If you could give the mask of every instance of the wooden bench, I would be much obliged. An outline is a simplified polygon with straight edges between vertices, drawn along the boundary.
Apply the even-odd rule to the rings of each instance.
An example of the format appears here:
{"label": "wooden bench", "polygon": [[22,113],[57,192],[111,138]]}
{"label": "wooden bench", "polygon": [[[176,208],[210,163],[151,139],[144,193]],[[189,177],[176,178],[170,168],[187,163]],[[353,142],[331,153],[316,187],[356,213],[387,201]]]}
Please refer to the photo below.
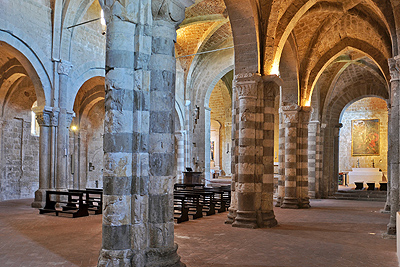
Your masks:
{"label": "wooden bench", "polygon": [[192,192],[175,191],[174,194],[174,198],[181,199],[183,200],[185,205],[188,209],[188,215],[191,215],[193,219],[195,219],[203,217],[202,210],[203,212],[203,207],[200,203],[200,195]]}
{"label": "wooden bench", "polygon": [[176,219],[178,224],[179,223],[184,222],[189,220],[189,218],[188,214],[189,210],[186,206],[185,202],[186,196],[182,195],[174,195],[174,219]]}
{"label": "wooden bench", "polygon": [[[47,190],[46,193],[46,202],[45,207],[39,210],[40,214],[50,213],[54,212],[58,217],[59,213],[67,214],[71,214],[73,218],[85,216],[89,216],[88,208],[88,204],[85,204],[83,200],[83,192],[75,192],[55,191]],[[52,195],[56,197],[51,198]]]}
{"label": "wooden bench", "polygon": [[84,198],[83,200],[85,204],[88,204],[88,210],[90,211],[94,211],[94,214],[102,214],[102,206],[103,190],[101,189],[92,189],[88,188],[84,190],[70,189],[67,191],[72,192],[80,192],[84,194]]}

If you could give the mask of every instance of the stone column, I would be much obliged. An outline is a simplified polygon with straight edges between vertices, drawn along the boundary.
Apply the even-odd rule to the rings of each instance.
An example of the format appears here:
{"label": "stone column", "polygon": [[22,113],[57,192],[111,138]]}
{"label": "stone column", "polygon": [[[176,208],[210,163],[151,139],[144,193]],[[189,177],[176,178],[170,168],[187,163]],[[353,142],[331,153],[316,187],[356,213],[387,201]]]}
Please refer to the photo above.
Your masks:
{"label": "stone column", "polygon": [[148,248],[145,261],[145,266],[183,266],[177,253],[177,246],[174,242],[173,195],[175,179],[174,166],[175,162],[174,139],[175,97],[176,64],[175,55],[176,29],[185,17],[185,4],[180,1],[164,0],[152,0],[153,25],[152,32],[152,50],[150,62],[151,75],[150,80],[150,120],[149,143],[149,208],[148,227],[149,233]]}
{"label": "stone column", "polygon": [[237,196],[237,208],[235,220],[231,226],[247,228],[270,227],[277,225],[272,208],[273,180],[273,110],[274,102],[270,94],[269,89],[265,90],[262,77],[257,74],[241,74],[236,75],[234,83],[237,96],[237,124],[238,136],[235,136],[238,140],[234,153],[236,166],[235,173],[235,189]]}
{"label": "stone column", "polygon": [[283,121],[283,117],[281,108],[280,107],[279,116],[279,146],[278,167],[278,194],[277,198],[276,207],[280,207],[282,205],[283,199],[285,195],[285,126]]}
{"label": "stone column", "polygon": [[296,157],[297,149],[297,127],[299,120],[299,113],[300,107],[296,105],[290,106],[282,106],[283,121],[285,124],[285,195],[280,208],[299,208],[298,204],[297,191],[297,155]]}
{"label": "stone column", "polygon": [[238,160],[239,138],[239,121],[238,96],[236,88],[233,88],[232,93],[232,115],[231,144],[231,175],[232,173],[231,180],[231,201],[230,206],[228,210],[227,220],[224,222],[227,224],[231,224],[234,222],[237,215],[237,193],[236,186],[238,185],[237,164]]}
{"label": "stone column", "polygon": [[263,123],[261,129],[263,129],[262,139],[263,145],[263,159],[262,164],[263,170],[262,174],[261,205],[260,212],[257,223],[259,227],[272,227],[277,225],[277,221],[274,214],[273,209],[274,179],[274,132],[275,110],[275,98],[279,90],[279,86],[274,81],[278,76],[273,75],[269,76],[263,76],[264,81],[262,91],[263,89]]}
{"label": "stone column", "polygon": [[297,174],[298,178],[297,178],[299,189],[299,208],[309,208],[310,206],[308,188],[308,132],[308,128],[311,112],[311,107],[306,107],[302,107],[299,115],[300,119],[300,123],[298,127],[298,151]]}
{"label": "stone column", "polygon": [[184,131],[180,131],[175,133],[176,147],[177,147],[176,156],[177,165],[176,172],[177,170],[176,177],[176,182],[178,183],[182,183],[183,181],[183,176],[182,172],[186,171],[185,170],[185,156],[184,152],[185,148],[185,142],[186,132]]}
{"label": "stone column", "polygon": [[58,63],[59,85],[59,107],[60,111],[58,115],[57,144],[57,153],[56,151],[57,159],[57,163],[55,181],[55,188],[58,190],[66,190],[67,186],[67,153],[69,141],[69,133],[68,129],[69,127],[68,120],[70,120],[66,107],[68,84],[69,78],[69,74],[72,68],[72,64],[70,62],[62,60],[62,61]]}
{"label": "stone column", "polygon": [[51,144],[50,139],[50,127],[51,111],[45,108],[44,110],[34,111],[36,115],[36,119],[40,127],[39,146],[39,189],[35,193],[35,197],[34,202],[30,205],[34,208],[43,208],[45,204],[46,191],[50,188],[51,184],[50,179],[51,179],[50,148]]}
{"label": "stone column", "polygon": [[284,117],[285,129],[285,194],[281,208],[291,208],[295,209],[300,208],[309,208],[308,185],[308,124],[310,113],[310,107],[300,107],[295,104],[282,106],[282,113]]}
{"label": "stone column", "polygon": [[[145,226],[147,213],[147,196],[147,181],[146,154],[142,155],[137,151],[141,150],[141,141],[146,136],[136,132],[148,124],[141,115],[145,102],[141,97],[141,90],[134,90],[135,81],[135,33],[138,20],[135,13],[144,12],[131,1],[99,1],[104,11],[107,25],[106,40],[105,113],[103,147],[104,152],[103,191],[102,247],[98,261],[98,266],[144,266],[144,256],[147,246],[148,234]],[[142,177],[136,172],[141,172],[140,167],[144,168]],[[145,158],[142,163],[141,156]],[[143,90],[147,91],[146,86]]]}
{"label": "stone column", "polygon": [[391,108],[389,126],[389,137],[388,144],[390,148],[390,162],[388,162],[390,167],[390,206],[390,220],[387,226],[387,234],[392,235],[396,235],[396,217],[399,210],[399,166],[400,158],[399,148],[400,150],[399,141],[399,126],[400,114],[399,105],[400,100],[399,96],[400,92],[400,75],[399,71],[400,67],[400,57],[397,56],[388,60],[390,73],[391,77],[391,104],[390,106]]}
{"label": "stone column", "polygon": [[[391,201],[390,196],[390,181],[391,179],[390,168],[391,170],[390,165],[391,151],[392,149],[390,145],[388,146],[387,161],[387,193],[386,202],[383,209],[380,211],[383,213],[389,213],[390,211],[391,204],[390,201]],[[388,133],[387,137],[389,141],[391,137],[389,134],[391,131],[391,112],[390,101],[388,100],[386,100],[387,104],[388,116]]]}
{"label": "stone column", "polygon": [[317,174],[318,170],[317,165],[317,157],[318,151],[317,153],[318,134],[320,125],[320,121],[312,121],[309,123],[308,142],[308,187],[309,197],[312,198],[316,198],[317,184]]}

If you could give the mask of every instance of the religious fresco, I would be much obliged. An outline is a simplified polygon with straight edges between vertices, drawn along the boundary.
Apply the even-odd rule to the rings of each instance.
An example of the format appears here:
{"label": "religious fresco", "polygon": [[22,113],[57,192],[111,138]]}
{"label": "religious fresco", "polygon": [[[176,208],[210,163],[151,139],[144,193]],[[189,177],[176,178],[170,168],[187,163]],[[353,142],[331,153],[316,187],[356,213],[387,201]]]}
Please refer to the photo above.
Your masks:
{"label": "religious fresco", "polygon": [[379,119],[369,119],[367,120],[361,119],[359,120],[352,120],[352,126],[351,130],[352,138],[352,156],[379,156],[379,130],[380,132],[379,126],[380,124]]}

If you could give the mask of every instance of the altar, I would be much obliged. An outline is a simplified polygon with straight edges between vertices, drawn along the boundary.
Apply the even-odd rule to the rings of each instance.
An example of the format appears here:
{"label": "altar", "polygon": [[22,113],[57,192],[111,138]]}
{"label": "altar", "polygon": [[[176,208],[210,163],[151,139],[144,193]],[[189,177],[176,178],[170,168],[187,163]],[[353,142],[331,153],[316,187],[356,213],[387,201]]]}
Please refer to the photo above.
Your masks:
{"label": "altar", "polygon": [[382,172],[378,170],[380,169],[378,168],[353,168],[348,174],[349,180],[349,184],[354,184],[355,182],[374,183],[377,185],[381,182],[382,182]]}

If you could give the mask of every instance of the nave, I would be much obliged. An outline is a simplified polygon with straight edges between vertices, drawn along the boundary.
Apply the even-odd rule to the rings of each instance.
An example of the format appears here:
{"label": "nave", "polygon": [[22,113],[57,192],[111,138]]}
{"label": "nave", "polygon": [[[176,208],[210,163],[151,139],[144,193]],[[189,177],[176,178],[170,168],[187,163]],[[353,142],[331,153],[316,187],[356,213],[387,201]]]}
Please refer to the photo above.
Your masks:
{"label": "nave", "polygon": [[[270,229],[253,229],[235,228],[224,224],[226,214],[222,213],[175,225],[175,242],[178,244],[182,262],[189,267],[214,266],[222,267],[229,266],[294,266],[299,267],[322,266],[330,267],[343,266],[376,266],[385,267],[398,266],[395,239],[383,239],[381,234],[385,232],[389,214],[380,212],[383,206],[381,202],[324,199],[322,200],[311,200],[312,209],[302,210],[292,210],[275,208],[274,211],[280,219],[278,226]],[[101,244],[101,216],[89,216],[74,219],[49,215],[39,215],[37,210],[30,208],[31,199],[0,201],[0,262],[2,266],[76,266],[83,267],[96,266]]]}

